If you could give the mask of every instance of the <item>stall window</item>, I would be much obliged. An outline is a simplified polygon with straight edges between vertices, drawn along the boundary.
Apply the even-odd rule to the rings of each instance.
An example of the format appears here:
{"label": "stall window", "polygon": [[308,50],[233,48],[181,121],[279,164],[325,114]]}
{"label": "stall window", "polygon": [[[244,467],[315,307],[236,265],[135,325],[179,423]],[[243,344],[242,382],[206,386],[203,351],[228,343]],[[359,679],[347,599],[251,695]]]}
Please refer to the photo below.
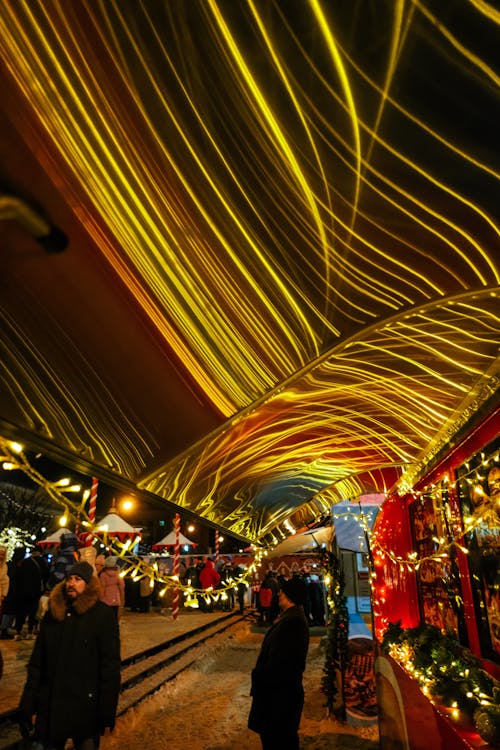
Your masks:
{"label": "stall window", "polygon": [[[451,539],[445,511],[448,490],[444,486],[435,488],[432,495],[424,495],[413,503],[410,509],[414,548],[419,563],[416,572],[421,618],[423,622],[438,627],[443,633],[450,632],[466,646],[462,601],[458,572],[454,559],[454,550],[448,546]],[[446,557],[439,556],[443,547],[449,550]]]}
{"label": "stall window", "polygon": [[474,601],[483,657],[500,662],[500,470],[499,461],[500,439],[497,439],[472,456],[457,469],[458,492],[464,521],[472,530],[465,536],[469,552],[469,566],[473,585]]}

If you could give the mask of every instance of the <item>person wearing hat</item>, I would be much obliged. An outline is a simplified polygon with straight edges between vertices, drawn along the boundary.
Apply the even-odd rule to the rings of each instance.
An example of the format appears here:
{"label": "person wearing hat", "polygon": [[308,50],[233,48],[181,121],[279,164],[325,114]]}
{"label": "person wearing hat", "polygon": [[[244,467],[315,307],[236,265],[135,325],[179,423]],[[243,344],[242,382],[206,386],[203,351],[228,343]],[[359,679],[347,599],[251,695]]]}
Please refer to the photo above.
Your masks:
{"label": "person wearing hat", "polygon": [[255,667],[252,672],[251,687],[252,702],[248,722],[249,729],[259,734],[263,750],[299,750],[299,737],[298,732],[304,700],[302,678],[305,667],[309,641],[309,627],[303,608],[306,597],[306,585],[300,577],[295,576],[288,580],[283,581],[278,596],[282,613],[265,635]]}
{"label": "person wearing hat", "polygon": [[27,678],[20,701],[18,719],[23,738],[28,738],[33,727],[33,716],[36,715],[33,739],[54,750],[63,750],[67,739],[71,739],[76,750],[96,750],[101,735],[114,727],[120,684],[120,644],[118,622],[112,610],[99,599],[101,590],[99,581],[89,563],[80,560],[68,570],[65,580],[57,584],[50,593],[47,612],[43,618],[28,666]]}
{"label": "person wearing hat", "polygon": [[48,578],[46,588],[48,594],[56,585],[64,580],[68,571],[74,563],[78,561],[78,537],[72,532],[66,532],[61,535],[57,554],[54,559]]}
{"label": "person wearing hat", "polygon": [[116,617],[118,618],[119,609],[124,606],[125,596],[125,587],[123,578],[120,575],[120,571],[118,565],[118,558],[115,556],[110,556],[104,559],[103,567],[99,575],[99,580],[101,584],[101,592],[100,599],[114,611]]}

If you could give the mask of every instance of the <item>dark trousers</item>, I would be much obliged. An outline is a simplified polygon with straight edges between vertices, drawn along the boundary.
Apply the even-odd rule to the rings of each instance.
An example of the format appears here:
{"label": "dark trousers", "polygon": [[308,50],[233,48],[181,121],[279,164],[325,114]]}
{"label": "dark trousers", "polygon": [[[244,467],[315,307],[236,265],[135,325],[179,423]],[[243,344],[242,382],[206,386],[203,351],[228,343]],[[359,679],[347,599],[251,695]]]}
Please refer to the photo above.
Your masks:
{"label": "dark trousers", "polygon": [[37,623],[36,617],[40,596],[35,597],[19,597],[15,607],[15,628],[17,633],[21,633],[27,617],[28,619],[28,631],[32,633]]}
{"label": "dark trousers", "polygon": [[260,733],[260,737],[262,746],[262,750],[299,750],[299,736],[297,731],[291,731],[284,727],[278,730],[274,729],[264,731]]}

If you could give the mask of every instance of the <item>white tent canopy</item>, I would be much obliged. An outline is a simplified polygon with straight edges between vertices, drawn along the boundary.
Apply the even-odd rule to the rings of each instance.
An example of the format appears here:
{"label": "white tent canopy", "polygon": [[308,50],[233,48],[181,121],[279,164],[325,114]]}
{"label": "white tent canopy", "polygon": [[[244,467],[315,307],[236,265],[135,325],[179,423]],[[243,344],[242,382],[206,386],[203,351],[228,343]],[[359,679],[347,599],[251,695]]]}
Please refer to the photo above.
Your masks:
{"label": "white tent canopy", "polygon": [[295,554],[299,552],[307,552],[318,551],[324,545],[328,546],[331,539],[333,530],[331,525],[308,530],[304,532],[295,534],[289,537],[280,543],[270,552],[269,557],[274,557]]}
{"label": "white tent canopy", "polygon": [[61,537],[63,534],[67,534],[72,533],[69,529],[62,527],[64,528],[60,528],[48,536],[44,539],[37,542],[37,545],[44,547],[56,546],[60,544]]}
{"label": "white tent canopy", "polygon": [[106,533],[111,536],[116,536],[122,538],[131,538],[136,536],[140,536],[140,530],[133,527],[116,513],[113,509],[103,518],[97,522],[95,534]]}
{"label": "white tent canopy", "polygon": [[[360,515],[363,514],[365,521],[369,529],[372,529],[381,504],[381,499],[377,502],[361,504],[344,501],[336,504],[333,508],[333,520],[337,544],[340,549],[355,552],[367,552],[366,541],[364,535],[364,528],[360,522]],[[375,497],[384,499],[386,496],[373,496]]]}
{"label": "white tent canopy", "polygon": [[[152,546],[152,550],[157,550],[166,547],[175,546],[176,542],[176,531],[172,531],[161,540]],[[179,544],[182,546],[186,545],[193,546],[198,546],[194,542],[190,540],[181,533],[179,533]]]}

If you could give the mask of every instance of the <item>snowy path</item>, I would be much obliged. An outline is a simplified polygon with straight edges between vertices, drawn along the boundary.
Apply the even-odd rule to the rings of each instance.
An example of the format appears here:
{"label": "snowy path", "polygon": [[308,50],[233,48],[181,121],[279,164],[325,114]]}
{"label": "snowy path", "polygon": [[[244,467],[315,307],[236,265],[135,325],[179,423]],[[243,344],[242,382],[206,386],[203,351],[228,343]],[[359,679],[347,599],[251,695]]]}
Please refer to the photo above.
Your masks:
{"label": "snowy path", "polygon": [[[213,639],[198,660],[195,667],[188,669],[139,706],[119,717],[114,733],[103,738],[100,750],[204,750],[260,750],[259,737],[246,728],[249,706],[250,673],[255,663],[263,635],[251,632],[247,623],[243,623],[238,629]],[[361,729],[342,725],[326,718],[320,689],[324,655],[319,646],[320,638],[312,638],[304,683],[306,700],[301,726],[301,750],[379,750],[377,726]]]}

